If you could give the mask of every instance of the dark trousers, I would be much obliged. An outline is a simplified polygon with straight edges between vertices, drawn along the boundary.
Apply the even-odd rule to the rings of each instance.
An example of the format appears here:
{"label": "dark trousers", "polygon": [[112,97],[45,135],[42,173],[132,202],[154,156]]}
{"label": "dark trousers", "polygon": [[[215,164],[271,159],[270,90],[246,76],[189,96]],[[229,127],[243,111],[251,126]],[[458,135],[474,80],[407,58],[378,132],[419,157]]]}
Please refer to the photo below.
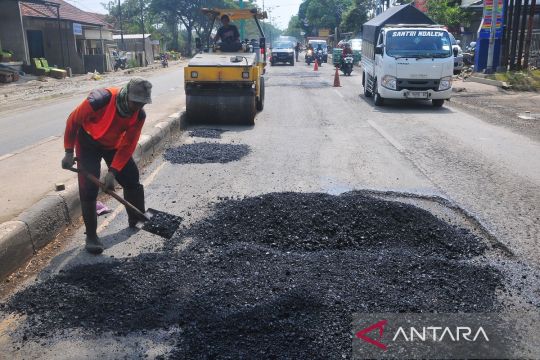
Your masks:
{"label": "dark trousers", "polygon": [[[105,150],[82,129],[80,128],[75,147],[77,159],[77,167],[82,169],[98,178],[100,177],[101,161],[103,158],[109,167],[110,166],[117,150]],[[124,189],[137,189],[141,187],[140,180],[139,171],[136,164],[131,157],[124,168],[117,174],[116,179]],[[96,201],[99,189],[98,187],[87,179],[82,174],[78,174],[78,180],[80,201]]]}

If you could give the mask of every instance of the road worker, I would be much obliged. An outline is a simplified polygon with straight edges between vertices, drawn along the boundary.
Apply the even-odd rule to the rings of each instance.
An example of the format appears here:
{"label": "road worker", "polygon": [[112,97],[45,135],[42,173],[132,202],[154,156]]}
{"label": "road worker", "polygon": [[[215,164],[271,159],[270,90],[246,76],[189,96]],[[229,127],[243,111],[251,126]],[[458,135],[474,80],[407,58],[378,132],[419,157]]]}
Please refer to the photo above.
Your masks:
{"label": "road worker", "polygon": [[[141,78],[133,78],[125,86],[97,89],[92,91],[89,95],[68,117],[64,136],[65,155],[61,162],[62,168],[73,168],[76,154],[77,167],[99,178],[101,160],[104,159],[108,167],[108,171],[104,179],[104,187],[108,190],[114,190],[115,178],[123,188],[124,198],[141,211],[145,212],[144,190],[140,180],[138,167],[132,157],[137,145],[146,116],[143,107],[151,102],[151,82]],[[93,254],[103,253],[103,244],[97,235],[97,223],[96,202],[99,188],[79,173],[78,177],[79,193],[83,218],[86,229],[86,250]],[[135,227],[139,218],[133,211],[127,210],[129,227]]]}

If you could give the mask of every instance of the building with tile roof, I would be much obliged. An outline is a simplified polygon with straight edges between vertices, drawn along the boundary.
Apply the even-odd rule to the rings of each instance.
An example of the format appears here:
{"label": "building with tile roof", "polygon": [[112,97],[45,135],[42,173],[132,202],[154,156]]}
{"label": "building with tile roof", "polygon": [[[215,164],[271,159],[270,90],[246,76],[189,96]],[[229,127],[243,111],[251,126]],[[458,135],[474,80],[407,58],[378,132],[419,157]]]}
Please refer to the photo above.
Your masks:
{"label": "building with tile roof", "polygon": [[113,39],[113,26],[107,22],[104,17],[94,13],[84,11],[63,0],[26,0],[22,1],[8,0],[0,0],[0,42],[4,48],[12,50],[16,59],[32,65],[32,58],[46,58],[49,64],[65,68],[69,67],[75,74],[97,71],[102,72],[112,70],[112,59],[110,55],[117,45]]}

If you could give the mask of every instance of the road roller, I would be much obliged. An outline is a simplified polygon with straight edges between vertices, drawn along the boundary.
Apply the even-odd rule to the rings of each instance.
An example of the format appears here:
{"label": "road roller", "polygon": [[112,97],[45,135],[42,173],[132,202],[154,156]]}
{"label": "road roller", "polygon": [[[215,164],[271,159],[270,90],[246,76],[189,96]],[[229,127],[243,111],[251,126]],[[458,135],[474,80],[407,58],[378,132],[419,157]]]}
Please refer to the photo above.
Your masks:
{"label": "road roller", "polygon": [[200,39],[196,39],[197,54],[192,58],[184,69],[184,76],[186,99],[186,115],[189,123],[208,123],[254,125],[257,111],[262,111],[264,106],[264,77],[266,62],[266,49],[264,33],[259,22],[267,17],[266,12],[261,12],[256,9],[227,9],[205,8],[200,10],[211,20],[211,30],[222,15],[228,15],[231,21],[246,20],[253,20],[256,24],[260,35],[259,39],[246,40],[235,44],[233,52],[228,44],[218,43],[211,44],[211,32],[209,32],[205,46]]}

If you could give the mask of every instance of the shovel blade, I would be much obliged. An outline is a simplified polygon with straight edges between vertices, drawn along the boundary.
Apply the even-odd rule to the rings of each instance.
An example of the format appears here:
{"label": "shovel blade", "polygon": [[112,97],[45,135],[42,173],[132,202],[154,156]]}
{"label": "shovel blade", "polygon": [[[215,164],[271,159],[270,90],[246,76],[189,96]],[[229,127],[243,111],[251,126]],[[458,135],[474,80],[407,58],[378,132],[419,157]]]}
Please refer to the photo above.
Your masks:
{"label": "shovel blade", "polygon": [[166,213],[149,207],[145,215],[148,219],[142,224],[142,229],[151,233],[158,235],[167,239],[170,239],[174,234],[180,225],[182,218],[178,216]]}

